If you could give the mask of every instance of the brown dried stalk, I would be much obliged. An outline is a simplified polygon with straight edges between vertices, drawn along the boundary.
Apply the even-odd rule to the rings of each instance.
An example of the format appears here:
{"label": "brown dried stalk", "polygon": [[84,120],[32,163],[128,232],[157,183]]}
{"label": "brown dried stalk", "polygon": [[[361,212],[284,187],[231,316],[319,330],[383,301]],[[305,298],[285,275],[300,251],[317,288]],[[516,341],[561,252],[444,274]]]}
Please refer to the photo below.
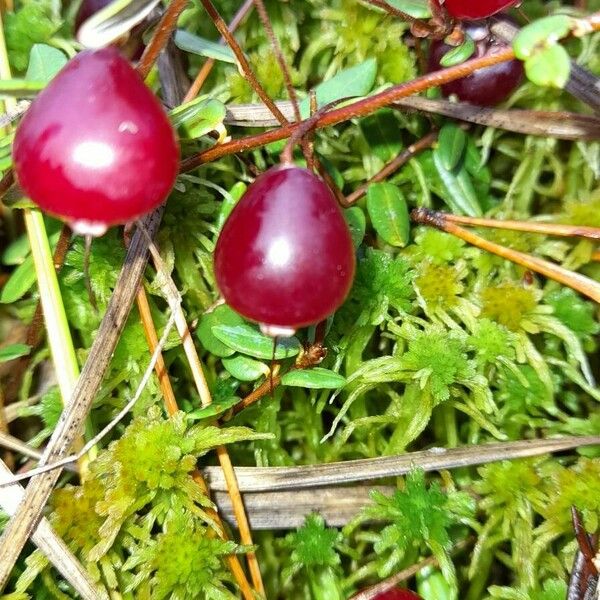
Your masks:
{"label": "brown dried stalk", "polygon": [[[600,436],[567,436],[558,438],[509,442],[500,442],[449,449],[437,448],[400,455],[322,464],[291,467],[235,467],[241,492],[271,492],[279,490],[293,490],[359,483],[404,475],[417,467],[427,472],[481,465],[498,461],[519,459],[568,450],[580,447],[600,445]],[[226,486],[220,467],[205,467],[203,472],[213,491],[226,491]]]}
{"label": "brown dried stalk", "polygon": [[418,154],[424,150],[431,147],[438,140],[438,131],[434,130],[412,144],[405,149],[396,157],[389,162],[376,174],[365,183],[360,186],[352,193],[345,198],[345,206],[352,206],[367,193],[369,186],[373,183],[381,182],[387,178],[402,167]]}
{"label": "brown dried stalk", "polygon": [[[141,321],[151,354],[156,351],[159,341],[152,317],[146,293],[141,285],[136,299]],[[173,388],[161,353],[155,365],[155,370],[163,396],[167,413],[171,416],[179,410]],[[226,559],[234,577],[243,595],[246,600],[253,600],[254,596],[238,557],[230,554]],[[218,512],[210,510],[211,517],[219,528],[219,533],[223,539],[227,539],[227,535]],[[205,493],[210,494],[202,475],[198,470],[191,475]]]}
{"label": "brown dried stalk", "polygon": [[447,218],[444,213],[440,213],[423,208],[412,210],[411,219],[416,223],[432,226],[451,234],[481,249],[499,256],[571,288],[581,293],[595,301],[600,303],[600,283],[576,272],[571,271],[553,263],[494,243],[457,225]]}
{"label": "brown dried stalk", "polygon": [[[196,97],[203,85],[215,64],[215,59],[209,58],[203,65],[195,79],[186,94],[183,100],[183,103],[187,103]],[[240,7],[227,27],[227,28],[232,34],[244,19],[254,5],[253,0],[245,0],[241,7]],[[222,36],[219,43],[224,44],[225,40]]]}
{"label": "brown dried stalk", "polygon": [[160,53],[166,45],[176,27],[178,18],[189,3],[189,0],[171,0],[168,6],[155,29],[153,36],[146,47],[137,65],[137,70],[141,77],[145,79],[158,58]]}
{"label": "brown dried stalk", "polygon": [[[202,367],[200,360],[188,327],[186,319],[181,306],[179,293],[169,273],[162,260],[155,244],[150,240],[150,252],[156,268],[160,275],[162,283],[162,289],[175,315],[175,323],[183,345],[184,349],[201,402],[202,406],[206,407],[212,405],[212,397]],[[217,455],[227,484],[227,489],[230,496],[242,543],[249,546],[253,546],[253,542],[250,528],[235,474],[226,446],[221,445],[216,448]],[[264,595],[264,586],[255,552],[250,551],[246,555],[254,587],[259,594]]]}
{"label": "brown dried stalk", "polygon": [[210,0],[201,0],[202,4],[217,28],[222,37],[225,39],[232,50],[245,77],[260,98],[278,120],[282,124],[286,124],[287,120],[267,93],[258,81],[242,50],[220,15]]}
{"label": "brown dried stalk", "polygon": [[447,213],[437,212],[444,220],[460,224],[477,227],[482,227],[517,231],[562,237],[580,237],[593,240],[600,240],[600,228],[585,226],[550,223],[545,223],[533,221],[501,220],[484,218],[470,217]]}
{"label": "brown dried stalk", "polygon": [[[472,59],[461,64],[417,78],[410,82],[391,87],[384,91],[340,108],[331,110],[320,117],[314,125],[315,129],[322,128],[338,124],[356,117],[365,116],[379,109],[394,103],[400,99],[450,82],[468,75],[476,70],[505,62],[515,57],[512,49],[507,49],[490,56]],[[182,161],[181,171],[186,172],[206,163],[228,155],[249,150],[290,137],[296,129],[302,126],[302,122],[297,124],[290,124],[275,130],[251,136],[216,146]]]}

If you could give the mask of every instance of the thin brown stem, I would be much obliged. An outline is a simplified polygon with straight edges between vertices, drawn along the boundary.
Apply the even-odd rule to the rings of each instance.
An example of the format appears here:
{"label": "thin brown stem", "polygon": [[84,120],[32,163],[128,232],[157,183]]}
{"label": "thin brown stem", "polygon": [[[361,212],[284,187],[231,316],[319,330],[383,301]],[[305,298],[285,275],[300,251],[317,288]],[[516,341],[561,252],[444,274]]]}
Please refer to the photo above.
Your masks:
{"label": "thin brown stem", "polygon": [[[208,59],[203,65],[195,79],[185,95],[183,102],[184,103],[191,101],[197,96],[213,68],[215,63],[215,59]],[[228,26],[228,30],[233,33],[244,19],[254,5],[254,0],[245,0],[245,1],[232,19]],[[219,43],[223,44],[225,43],[225,39],[222,36]]]}
{"label": "thin brown stem", "polygon": [[[159,342],[157,333],[154,325],[145,289],[140,285],[136,300],[145,335],[150,352],[154,353]],[[176,413],[179,409],[161,352],[156,362],[155,369],[164,401],[167,413],[171,416]],[[237,556],[231,555],[226,558],[230,568],[246,600],[252,600],[254,596]],[[220,517],[215,511],[211,511],[211,516],[217,524],[222,538],[228,539]],[[197,484],[202,488],[203,492],[208,495],[209,491],[199,471],[195,471],[192,475]]]}
{"label": "thin brown stem", "polygon": [[263,0],[254,0],[255,5],[260,19],[269,39],[282,73],[289,98],[292,103],[296,123],[299,122],[301,119],[297,95],[292,83],[291,74],[283,54],[282,48],[275,34]]}
{"label": "thin brown stem", "polygon": [[600,303],[600,283],[582,275],[545,260],[496,244],[465,229],[446,219],[444,214],[421,208],[414,210],[411,214],[411,219],[416,223],[432,226],[451,234],[481,249],[511,261],[525,268],[572,288],[595,301]]}
{"label": "thin brown stem", "polygon": [[368,189],[371,184],[383,181],[406,164],[415,156],[424,150],[431,147],[436,141],[438,137],[438,131],[436,130],[429,133],[425,136],[409,146],[393,159],[389,162],[376,174],[365,183],[360,186],[351,194],[346,197],[345,206],[351,206],[354,204],[366,194]]}
{"label": "thin brown stem", "polygon": [[[469,60],[464,63],[425,75],[409,82],[392,87],[384,91],[353,103],[330,111],[320,116],[314,125],[315,129],[329,127],[349,120],[353,118],[365,116],[393,103],[398,100],[450,82],[467,76],[479,69],[506,62],[515,58],[512,49],[508,48],[493,55]],[[301,123],[285,125],[280,128],[218,145],[184,160],[181,165],[181,171],[186,172],[206,163],[211,162],[221,157],[249,150],[290,137],[294,131],[300,127]]]}
{"label": "thin brown stem", "polygon": [[[175,324],[181,339],[191,372],[203,407],[209,406],[212,402],[212,398],[199,356],[190,333],[184,313],[179,302],[170,301],[175,317]],[[234,470],[226,447],[222,445],[216,448],[217,455],[226,481],[242,543],[249,546],[253,545],[252,535]],[[164,288],[165,294],[175,300],[179,297],[176,287],[169,275],[156,246],[152,244],[150,248],[152,258],[156,268],[161,274],[165,282]],[[246,555],[254,587],[259,594],[264,595],[264,587],[257,558],[255,552],[249,551]]]}
{"label": "thin brown stem", "polygon": [[225,22],[216,9],[211,0],[201,0],[202,4],[212,20],[220,34],[227,42],[233,52],[244,75],[254,90],[278,121],[283,125],[288,123],[286,118],[266,92],[258,80],[245,56],[243,51],[228,28]]}
{"label": "thin brown stem", "polygon": [[146,47],[137,65],[137,70],[141,77],[145,79],[148,75],[152,67],[155,63],[160,53],[166,45],[177,24],[178,19],[181,14],[188,4],[190,0],[172,0],[169,4],[160,20],[150,41]]}
{"label": "thin brown stem", "polygon": [[416,18],[409,14],[393,6],[384,0],[363,0],[364,2],[381,9],[390,15],[399,18],[408,23],[421,34],[419,37],[426,37],[437,33],[437,29],[433,27],[424,20]]}
{"label": "thin brown stem", "polygon": [[507,220],[500,220],[485,218],[470,217],[446,213],[442,213],[445,220],[459,224],[470,226],[491,228],[527,232],[562,237],[581,237],[594,240],[600,240],[600,228],[585,226],[571,225],[548,223],[541,223],[529,221]]}

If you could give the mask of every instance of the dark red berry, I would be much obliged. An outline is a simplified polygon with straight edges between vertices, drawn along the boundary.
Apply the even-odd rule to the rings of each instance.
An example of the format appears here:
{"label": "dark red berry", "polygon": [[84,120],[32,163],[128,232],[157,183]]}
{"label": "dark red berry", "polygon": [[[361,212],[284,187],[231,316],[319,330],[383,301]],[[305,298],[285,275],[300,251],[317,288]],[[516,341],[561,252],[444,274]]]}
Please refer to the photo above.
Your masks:
{"label": "dark red berry", "polygon": [[[521,82],[524,74],[522,63],[516,59],[475,71],[471,75],[442,86],[442,92],[444,96],[456,95],[462,101],[482,106],[493,106],[508,98]],[[467,23],[464,28],[465,33],[475,41],[475,54],[470,58],[476,58],[491,55],[506,48],[505,44],[493,37],[484,21]],[[433,41],[430,48],[428,68],[431,72],[441,69],[441,60],[453,47],[441,41]]]}
{"label": "dark red berry", "polygon": [[484,19],[518,3],[520,0],[437,0],[443,4],[450,15],[456,19],[465,20],[471,20]]}
{"label": "dark red berry", "polygon": [[16,176],[25,193],[43,210],[62,218],[81,230],[83,226],[99,233],[108,226],[127,222],[151,211],[164,201],[172,188],[178,171],[179,150],[173,129],[159,102],[125,58],[114,47],[96,51],[84,51],[71,60],[31,105],[17,130],[13,146],[13,159]]}
{"label": "dark red berry", "polygon": [[308,170],[288,165],[272,168],[257,178],[235,208],[223,227],[215,249],[215,272],[218,286],[227,303],[244,317],[264,325],[263,329],[272,334],[285,335],[298,328],[316,323],[331,315],[343,302],[351,286],[355,267],[354,251],[348,227],[332,193],[326,184]]}
{"label": "dark red berry", "polygon": [[393,588],[385,592],[383,592],[374,597],[374,600],[422,600],[419,596],[411,591],[397,588]]}

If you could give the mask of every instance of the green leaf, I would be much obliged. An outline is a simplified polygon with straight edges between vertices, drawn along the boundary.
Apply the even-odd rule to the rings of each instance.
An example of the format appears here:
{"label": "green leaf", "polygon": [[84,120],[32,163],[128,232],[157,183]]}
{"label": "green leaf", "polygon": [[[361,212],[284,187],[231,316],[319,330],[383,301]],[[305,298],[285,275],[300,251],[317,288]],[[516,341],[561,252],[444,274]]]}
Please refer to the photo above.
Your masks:
{"label": "green leaf", "polygon": [[220,341],[213,333],[212,328],[219,325],[235,326],[244,324],[245,320],[227,305],[222,305],[217,307],[212,311],[203,315],[200,320],[196,333],[197,337],[204,348],[209,352],[219,357],[228,357],[235,353],[234,349]]}
{"label": "green leaf", "polygon": [[344,216],[348,225],[355,249],[359,247],[364,238],[366,230],[366,218],[363,210],[359,206],[354,206],[345,210],[344,211]]}
{"label": "green leaf", "polygon": [[268,375],[269,369],[264,363],[248,357],[240,355],[237,355],[229,358],[223,358],[222,363],[226,370],[235,378],[241,381],[254,381],[264,376]]}
{"label": "green leaf", "polygon": [[443,165],[446,170],[451,171],[455,169],[459,164],[464,155],[467,140],[467,136],[463,129],[454,124],[450,123],[443,126],[440,130],[436,150]]}
{"label": "green leaf", "polygon": [[15,97],[20,98],[33,97],[45,87],[46,83],[45,81],[36,81],[21,79],[11,79],[9,80],[0,80],[0,97]]}
{"label": "green leaf", "polygon": [[553,45],[536,53],[525,62],[525,69],[528,79],[537,85],[562,89],[564,88],[570,76],[571,66],[570,58],[566,50],[561,45]]}
{"label": "green leaf", "polygon": [[410,236],[410,221],[406,202],[398,187],[389,183],[377,183],[369,186],[367,194],[367,209],[374,228],[384,241],[392,246],[403,247],[408,243]]}
{"label": "green leaf", "polygon": [[433,161],[439,176],[444,186],[446,194],[441,197],[455,214],[464,214],[470,216],[481,216],[483,213],[470,177],[463,165],[457,172],[446,169],[438,151],[434,149],[433,154]]}
{"label": "green leaf", "polygon": [[202,420],[217,417],[234,407],[234,406],[240,402],[240,398],[233,396],[226,399],[213,402],[212,404],[206,407],[200,408],[190,412],[186,415],[189,420]]}
{"label": "green leaf", "polygon": [[216,226],[219,231],[233,210],[236,205],[244,194],[248,186],[243,182],[240,181],[235,183],[229,191],[229,196],[225,196],[221,204],[221,208],[217,220]]}
{"label": "green leaf", "polygon": [[576,25],[576,20],[566,15],[555,15],[540,19],[522,28],[513,41],[513,47],[516,57],[522,60],[526,60],[538,53],[542,49],[551,47],[556,45],[557,41],[568,36],[571,31]]}
{"label": "green leaf", "polygon": [[444,55],[440,61],[441,66],[446,67],[446,68],[460,64],[469,59],[475,52],[476,48],[475,43],[472,38],[467,35],[462,45],[460,45],[450,50]]}
{"label": "green leaf", "polygon": [[277,344],[274,353],[274,339],[264,335],[257,328],[244,324],[235,326],[218,325],[212,328],[213,334],[222,342],[235,351],[257,358],[267,360],[274,358],[278,360],[295,356],[300,352],[300,344],[297,338],[293,337],[277,339]]}
{"label": "green leaf", "polygon": [[317,367],[306,370],[299,370],[295,369],[283,375],[281,382],[284,386],[299,387],[314,389],[335,389],[343,387],[347,380],[341,375],[333,371],[323,368]]}
{"label": "green leaf", "polygon": [[5,284],[0,294],[0,303],[10,304],[22,298],[34,285],[36,281],[36,275],[32,256],[28,256],[13,272],[8,280]]}
{"label": "green leaf", "polygon": [[24,344],[20,343],[16,343],[0,348],[0,363],[10,361],[20,357],[25,356],[29,354],[31,350],[31,346]]}
{"label": "green leaf", "polygon": [[8,12],[3,16],[8,56],[12,67],[19,72],[24,72],[28,66],[30,52],[34,44],[48,42],[61,26],[57,9],[57,3],[52,0],[35,0],[27,3],[23,2],[17,12]]}
{"label": "green leaf", "polygon": [[201,98],[193,100],[170,111],[169,116],[173,125],[177,130],[181,138],[196,139],[217,129],[222,124],[226,114],[226,108],[223,103],[214,99]]}
{"label": "green leaf", "polygon": [[181,50],[219,61],[235,64],[236,60],[232,50],[227,46],[200,37],[183,30],[177,30],[174,39],[176,46]]}
{"label": "green leaf", "polygon": [[35,44],[31,50],[28,68],[26,74],[26,79],[30,81],[35,81],[47,83],[58,73],[67,62],[68,59],[64,53],[54,47],[43,44]]}
{"label": "green leaf", "polygon": [[101,48],[109,45],[119,39],[144,20],[160,2],[160,0],[113,0],[83,23],[77,34],[78,41],[86,48]]}
{"label": "green leaf", "polygon": [[[316,94],[318,108],[335,101],[345,98],[357,97],[366,95],[372,88],[375,82],[377,71],[377,62],[375,58],[371,58],[357,65],[340,71],[330,79],[316,86],[315,90]],[[300,111],[303,118],[307,118],[310,113],[310,99],[306,98],[300,104]]]}

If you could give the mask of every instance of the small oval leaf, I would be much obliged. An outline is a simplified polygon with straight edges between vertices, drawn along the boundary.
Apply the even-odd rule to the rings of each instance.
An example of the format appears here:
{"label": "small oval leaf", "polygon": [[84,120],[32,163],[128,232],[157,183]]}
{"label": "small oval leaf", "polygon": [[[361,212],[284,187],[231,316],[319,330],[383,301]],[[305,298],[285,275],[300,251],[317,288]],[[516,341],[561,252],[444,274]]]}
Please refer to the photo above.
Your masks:
{"label": "small oval leaf", "polygon": [[554,15],[537,20],[522,28],[513,41],[513,47],[516,57],[522,60],[526,60],[536,54],[541,50],[556,45],[557,41],[568,36],[571,31],[576,25],[577,21],[571,17],[566,15]]}
{"label": "small oval leaf", "polygon": [[223,358],[222,361],[224,367],[234,378],[240,381],[254,381],[269,374],[269,369],[265,363],[256,360],[242,355],[237,355],[229,358]]}
{"label": "small oval leaf", "polygon": [[31,346],[24,344],[20,343],[16,343],[0,348],[0,363],[7,362],[15,359],[29,354],[31,350]]}
{"label": "small oval leaf", "polygon": [[235,56],[229,47],[200,37],[183,30],[177,30],[174,39],[176,45],[180,50],[227,63],[235,64],[236,60]]}
{"label": "small oval leaf", "polygon": [[200,320],[196,333],[197,337],[204,348],[211,353],[219,357],[228,357],[234,354],[235,350],[222,342],[213,334],[212,328],[218,325],[237,326],[245,323],[244,319],[234,311],[228,305],[222,305],[217,307],[209,313],[203,315]]}
{"label": "small oval leaf", "polygon": [[170,111],[169,116],[173,125],[177,130],[181,138],[192,139],[196,139],[207,134],[221,126],[226,114],[226,109],[224,104],[215,99],[210,99],[202,98],[193,100]]}
{"label": "small oval leaf", "polygon": [[433,154],[433,161],[439,176],[444,186],[446,192],[442,197],[453,213],[458,214],[462,214],[475,217],[482,216],[483,212],[478,200],[476,193],[469,175],[464,166],[456,173],[445,168],[438,152],[434,149]]}
{"label": "small oval leaf", "polygon": [[62,68],[66,64],[68,59],[64,53],[54,47],[43,44],[34,44],[30,52],[29,64],[26,74],[26,79],[32,81],[38,81],[48,83]]}
{"label": "small oval leaf", "polygon": [[13,272],[8,280],[5,284],[0,295],[0,302],[7,304],[15,302],[24,296],[34,285],[36,281],[36,274],[32,257],[28,256]]}
{"label": "small oval leaf", "polygon": [[264,335],[255,327],[246,324],[234,326],[219,325],[212,328],[212,333],[222,342],[235,351],[257,358],[267,360],[274,358],[278,360],[295,356],[300,352],[300,343],[297,338],[293,337],[285,338],[278,338],[276,348],[274,353],[274,339]]}
{"label": "small oval leaf", "polygon": [[367,194],[367,209],[374,228],[384,241],[392,246],[403,247],[408,243],[410,235],[410,222],[407,204],[398,187],[389,183],[377,183],[369,186]]}
{"label": "small oval leaf", "polygon": [[364,238],[366,230],[366,218],[363,210],[357,206],[344,210],[344,216],[348,225],[355,249],[359,247]]}
{"label": "small oval leaf", "polygon": [[203,408],[200,408],[190,412],[186,415],[188,419],[195,420],[202,420],[219,416],[240,402],[240,397],[232,396],[226,399],[213,402],[212,404]]}
{"label": "small oval leaf", "polygon": [[451,49],[444,55],[440,61],[441,66],[446,68],[460,64],[466,61],[475,53],[476,47],[475,43],[472,38],[467,35],[464,40],[463,44]]}
{"label": "small oval leaf", "polygon": [[313,389],[335,389],[343,387],[347,380],[339,373],[323,368],[316,367],[308,370],[294,370],[290,371],[284,375],[281,380],[282,384],[287,386],[308,388]]}
{"label": "small oval leaf", "polygon": [[467,140],[467,136],[463,129],[454,124],[446,124],[440,130],[436,150],[445,168],[449,171],[453,171],[459,164],[464,156]]}
{"label": "small oval leaf", "polygon": [[539,51],[525,61],[525,71],[528,79],[537,85],[562,89],[564,88],[569,78],[571,70],[571,63],[570,58],[566,50],[561,45],[554,45]]}

